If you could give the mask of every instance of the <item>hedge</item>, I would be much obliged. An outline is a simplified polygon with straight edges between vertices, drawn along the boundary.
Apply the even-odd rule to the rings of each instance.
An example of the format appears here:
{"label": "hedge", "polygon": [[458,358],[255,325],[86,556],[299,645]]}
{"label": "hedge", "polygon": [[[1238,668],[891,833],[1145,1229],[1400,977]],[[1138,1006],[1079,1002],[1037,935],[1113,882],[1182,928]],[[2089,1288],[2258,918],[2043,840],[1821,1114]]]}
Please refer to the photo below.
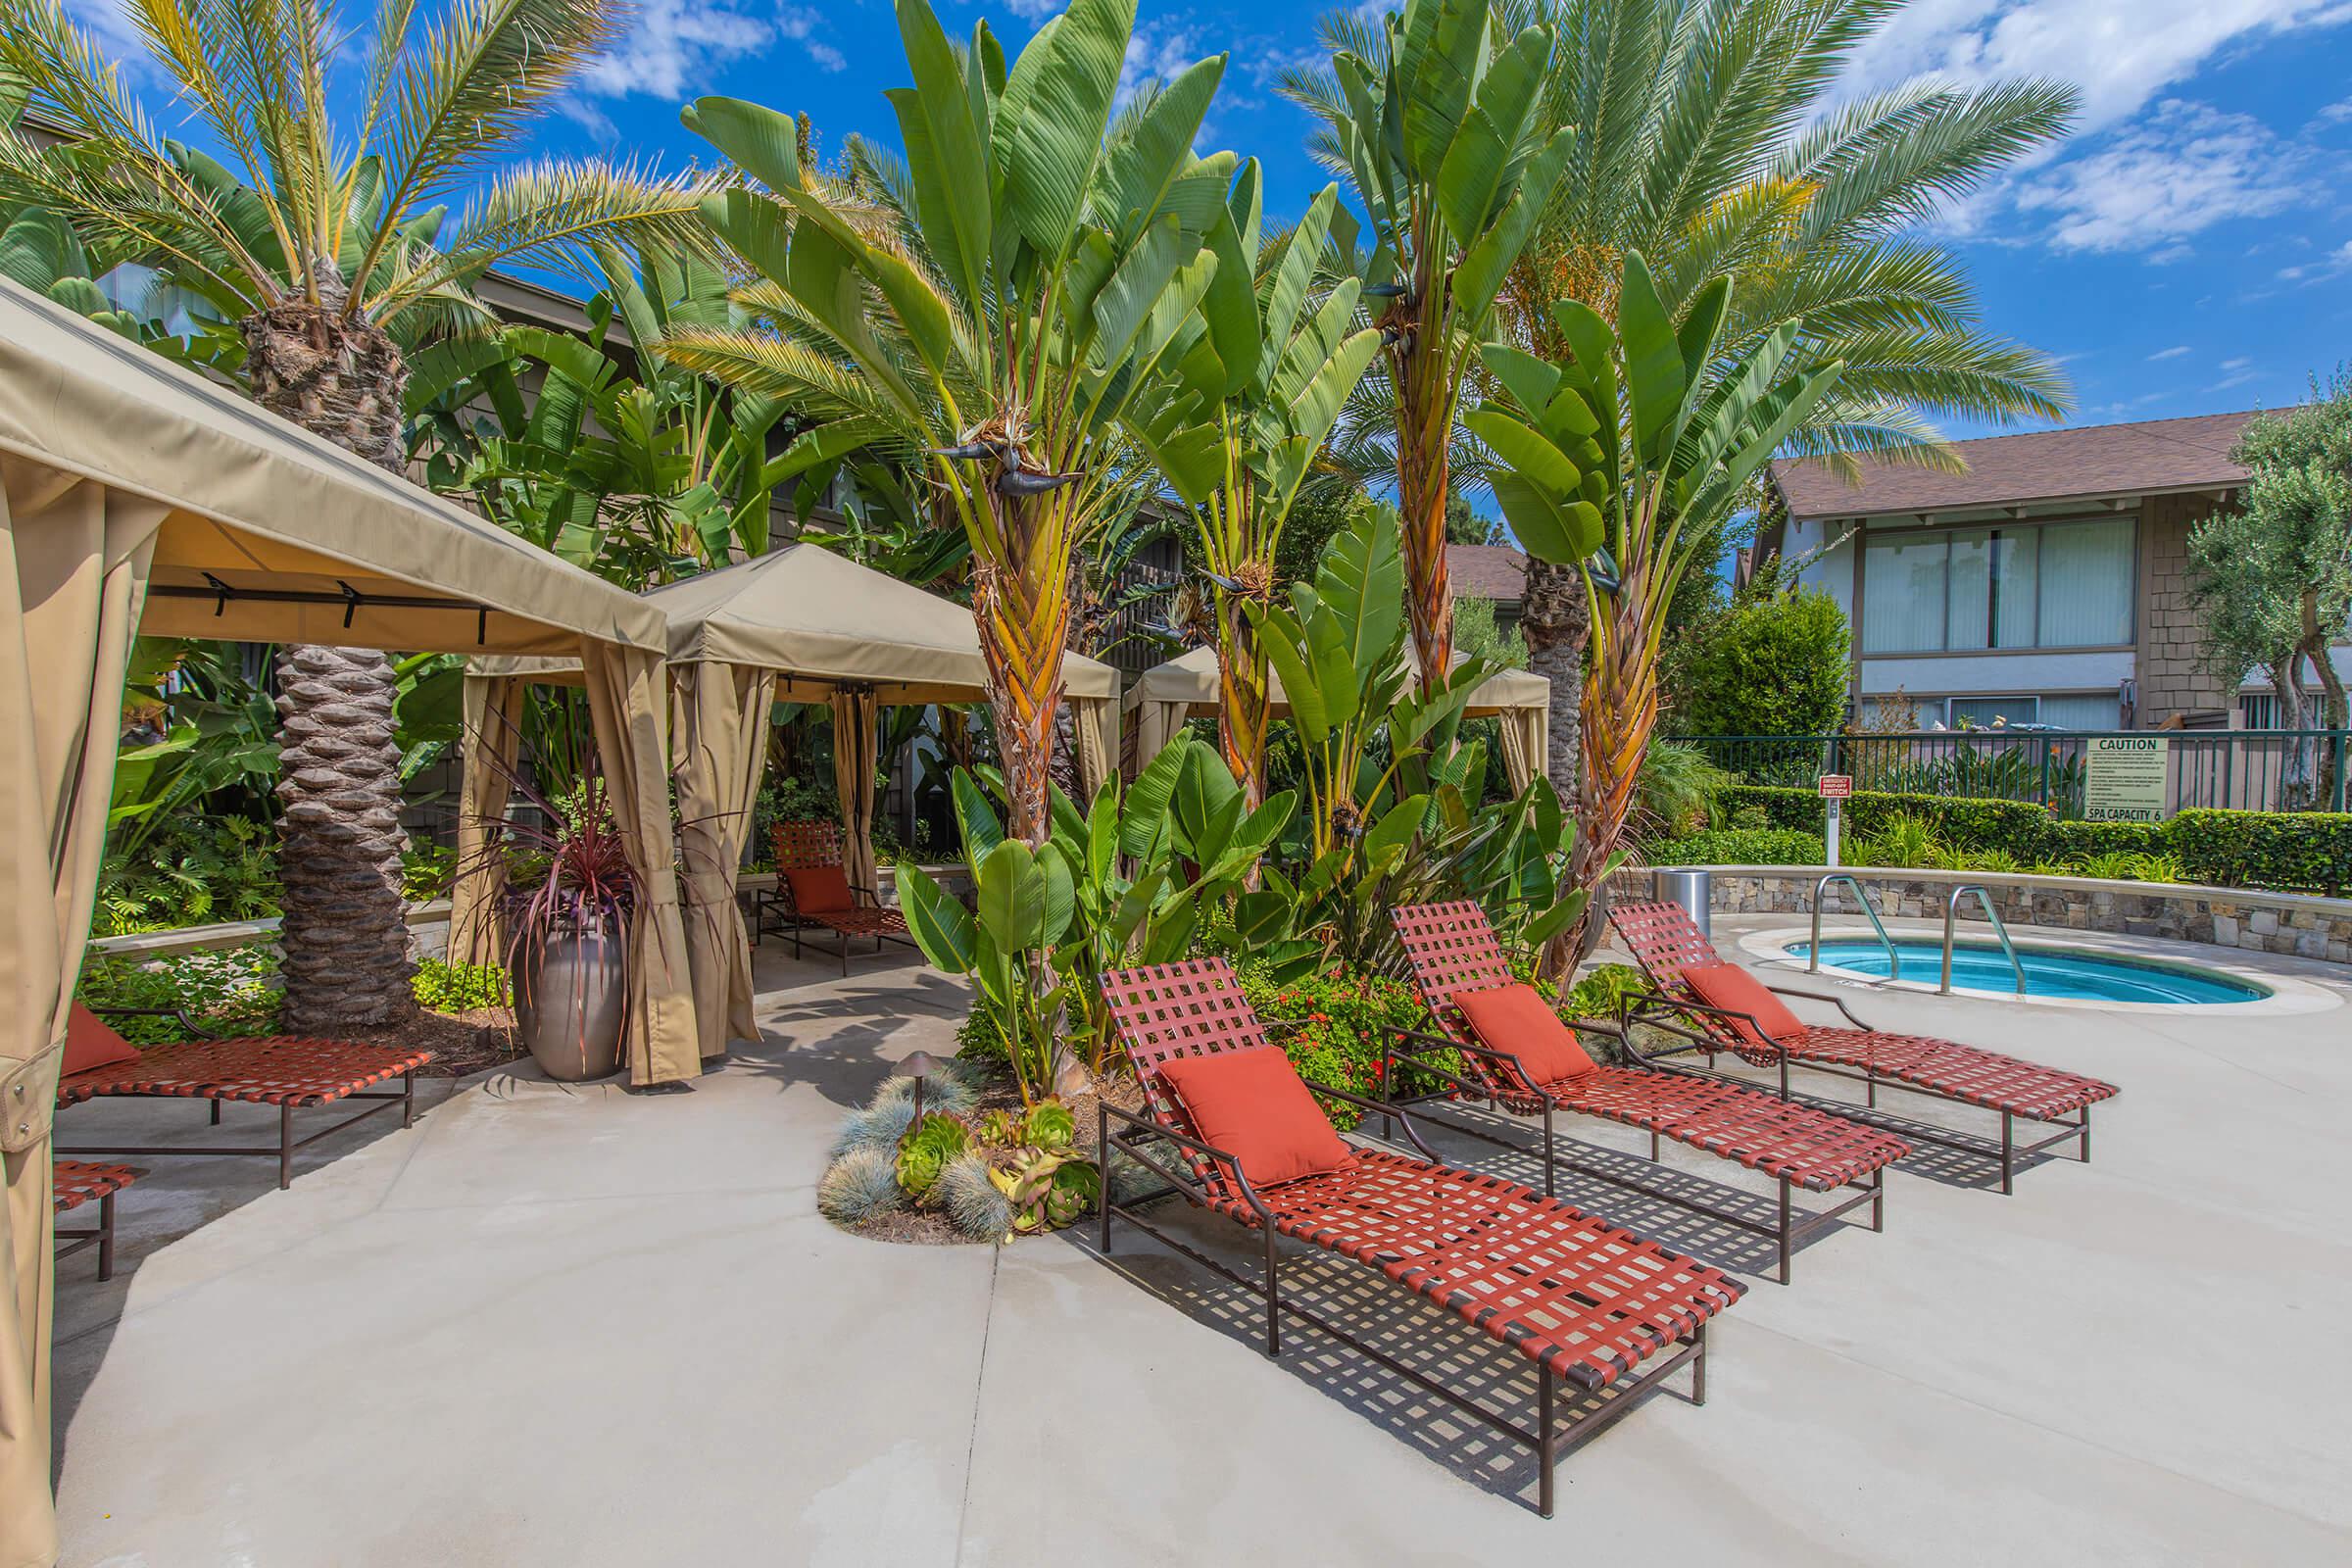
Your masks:
{"label": "hedge", "polygon": [[1652,866],[1819,864],[1826,857],[1826,845],[1822,833],[1784,828],[1742,829],[1736,828],[1707,831],[1665,840],[1645,848],[1642,858]]}
{"label": "hedge", "polygon": [[[1858,791],[1846,802],[1840,834],[1848,843],[1877,835],[1890,817],[1901,814],[1926,821],[1947,847],[1971,853],[1999,848],[2029,862],[2039,856],[2049,814],[2037,805],[1986,798],[1960,798]],[[1819,834],[1824,832],[1824,803],[1813,790],[1741,785],[1723,788],[1715,799],[1728,821],[1745,805],[1761,806],[1772,827]]]}
{"label": "hedge", "polygon": [[2352,813],[2270,812],[2198,808],[2180,811],[2166,824],[2167,843],[2188,880],[2216,885],[2344,896],[2352,886]]}
{"label": "hedge", "polygon": [[[1967,855],[2001,850],[2023,862],[2077,863],[2109,854],[2175,857],[2184,881],[2207,885],[2345,896],[2352,887],[2352,813],[2264,812],[2195,808],[2180,811],[2164,823],[2093,822],[2054,818],[2038,806],[2003,800],[1859,792],[1847,802],[1843,833],[1848,844],[1873,836],[1898,812],[1928,822],[1944,846]],[[1724,788],[1715,799],[1724,819],[1734,820],[1747,808],[1761,808],[1769,830],[1735,828],[1659,845],[1649,858],[1653,863],[1670,863],[1669,851],[1733,849],[1799,848],[1798,835],[1820,846],[1824,805],[1811,790],[1741,785]],[[1819,863],[1723,852],[1711,863]],[[1700,860],[1699,854],[1680,853],[1679,858]]]}

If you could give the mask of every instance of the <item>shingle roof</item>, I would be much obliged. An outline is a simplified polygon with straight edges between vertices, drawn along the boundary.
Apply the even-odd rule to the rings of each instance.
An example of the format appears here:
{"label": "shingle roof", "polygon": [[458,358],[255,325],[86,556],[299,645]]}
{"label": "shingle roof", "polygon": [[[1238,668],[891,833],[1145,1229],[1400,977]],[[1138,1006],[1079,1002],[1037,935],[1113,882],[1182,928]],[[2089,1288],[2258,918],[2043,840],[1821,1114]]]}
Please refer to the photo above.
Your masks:
{"label": "shingle roof", "polygon": [[1513,604],[1524,598],[1527,556],[1508,546],[1448,544],[1446,552],[1449,578],[1455,594]]}
{"label": "shingle roof", "polygon": [[1955,442],[1969,471],[1951,474],[1865,460],[1859,488],[1817,461],[1775,462],[1772,472],[1794,517],[1813,518],[1944,511],[2235,485],[2247,475],[2227,457],[2241,428],[2259,410],[2158,420],[2087,426]]}

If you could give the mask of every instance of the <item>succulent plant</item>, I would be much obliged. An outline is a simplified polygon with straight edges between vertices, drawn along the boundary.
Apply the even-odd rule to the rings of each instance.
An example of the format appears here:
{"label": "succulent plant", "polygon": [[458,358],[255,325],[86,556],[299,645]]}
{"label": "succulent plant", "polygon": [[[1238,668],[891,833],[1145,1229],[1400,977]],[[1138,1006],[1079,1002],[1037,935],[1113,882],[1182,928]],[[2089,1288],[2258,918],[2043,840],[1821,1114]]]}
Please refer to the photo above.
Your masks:
{"label": "succulent plant", "polygon": [[996,1242],[1009,1240],[1012,1230],[1012,1208],[1007,1195],[997,1186],[985,1156],[968,1151],[943,1167],[933,1191],[933,1200],[959,1234],[977,1241]]}
{"label": "succulent plant", "polygon": [[833,1152],[837,1157],[858,1148],[877,1147],[888,1157],[906,1133],[912,1119],[911,1101],[904,1097],[894,1099],[878,1097],[871,1105],[853,1111],[845,1118]]}
{"label": "succulent plant", "polygon": [[1025,1151],[1010,1167],[991,1170],[991,1180],[1005,1197],[1010,1207],[1012,1234],[1034,1234],[1067,1226],[1093,1207],[1101,1193],[1101,1175],[1095,1164],[1067,1152]]}
{"label": "succulent plant", "polygon": [[846,1227],[855,1227],[897,1208],[904,1202],[892,1155],[886,1147],[866,1145],[851,1149],[833,1163],[818,1184],[817,1204],[821,1214],[833,1222]]}
{"label": "succulent plant", "polygon": [[1006,1109],[999,1108],[982,1113],[975,1125],[974,1134],[976,1141],[986,1147],[1000,1149],[1010,1149],[1021,1141],[1024,1124]]}
{"label": "succulent plant", "polygon": [[1049,1152],[1068,1149],[1075,1142],[1076,1122],[1074,1114],[1067,1105],[1056,1100],[1048,1100],[1035,1104],[1028,1113],[1022,1141],[1030,1148]]}
{"label": "succulent plant", "polygon": [[967,1152],[968,1135],[962,1122],[949,1113],[926,1113],[921,1122],[910,1129],[898,1148],[895,1166],[898,1185],[919,1204],[927,1200],[946,1165]]}

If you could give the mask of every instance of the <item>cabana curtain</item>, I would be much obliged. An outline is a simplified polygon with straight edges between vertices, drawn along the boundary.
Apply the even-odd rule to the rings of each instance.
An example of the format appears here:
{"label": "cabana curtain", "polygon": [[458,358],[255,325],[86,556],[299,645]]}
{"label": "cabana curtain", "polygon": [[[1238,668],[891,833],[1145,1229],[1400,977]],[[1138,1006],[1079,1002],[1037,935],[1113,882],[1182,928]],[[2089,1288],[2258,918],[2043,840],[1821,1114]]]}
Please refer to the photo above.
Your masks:
{"label": "cabana curtain", "polygon": [[765,758],[767,722],[775,685],[772,673],[741,665],[708,663],[673,666],[680,760],[676,773],[687,941],[702,1056],[722,1054],[731,1039],[757,1037],[749,948],[734,891]]}
{"label": "cabana curtain", "polygon": [[871,839],[875,802],[875,781],[878,768],[878,705],[873,687],[861,684],[836,685],[830,700],[838,802],[843,828],[845,874],[853,888],[872,890],[878,903],[879,896],[876,861]]}
{"label": "cabana curtain", "polygon": [[50,1348],[54,1276],[51,1201],[51,1126],[68,1014],[94,903],[121,721],[122,684],[159,529],[169,509],[148,499],[111,495],[98,483],[0,454],[0,994],[11,1003],[0,1048],[0,1160],[6,1171],[6,1202],[0,1213],[13,1287],[0,1297],[0,1519],[6,1519],[9,1561],[50,1562],[58,1550],[50,1490]]}
{"label": "cabana curtain", "polygon": [[464,734],[468,751],[462,777],[457,835],[458,864],[463,872],[453,889],[449,951],[453,959],[478,964],[504,963],[506,934],[498,907],[507,883],[504,858],[489,852],[500,841],[519,757],[524,683],[517,678],[484,676],[468,672],[463,682]]}

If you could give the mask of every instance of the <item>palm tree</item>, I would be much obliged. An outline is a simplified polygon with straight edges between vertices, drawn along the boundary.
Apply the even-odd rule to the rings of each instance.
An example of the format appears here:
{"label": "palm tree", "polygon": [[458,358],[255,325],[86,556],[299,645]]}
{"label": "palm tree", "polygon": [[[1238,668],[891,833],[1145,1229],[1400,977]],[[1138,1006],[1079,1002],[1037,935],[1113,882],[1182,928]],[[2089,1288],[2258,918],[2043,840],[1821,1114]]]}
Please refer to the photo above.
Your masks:
{"label": "palm tree", "polygon": [[[1930,416],[1997,421],[2060,416],[2069,405],[2065,377],[2047,356],[1984,331],[1958,261],[1917,232],[1922,223],[2067,127],[2079,97],[2071,86],[2028,78],[1972,91],[1916,83],[1825,112],[1823,102],[1851,51],[1898,12],[1905,0],[1783,0],[1735,7],[1675,0],[1536,0],[1562,39],[1545,85],[1544,121],[1575,129],[1563,178],[1502,291],[1501,330],[1545,360],[1567,354],[1551,306],[1574,299],[1611,318],[1625,256],[1645,256],[1666,308],[1678,321],[1712,281],[1738,277],[1722,340],[1728,352],[1750,352],[1784,323],[1801,322],[1789,368],[1839,362],[1843,373],[1819,410],[1790,433],[1786,452],[1838,457],[1873,452],[1944,466],[1955,463]],[[1548,773],[1572,810],[1590,780],[1580,723],[1592,608],[1586,578],[1575,566],[1530,559],[1522,623],[1533,669],[1551,679]]]}
{"label": "palm tree", "polygon": [[1072,616],[1072,569],[1088,540],[1126,506],[1136,480],[1122,431],[1124,411],[1202,300],[1219,263],[1203,246],[1239,160],[1190,151],[1224,68],[1221,57],[1183,71],[1118,137],[1109,136],[1120,67],[1133,31],[1134,0],[1074,0],[1010,65],[984,22],[959,51],[923,0],[899,0],[898,17],[915,85],[891,91],[909,162],[877,185],[814,177],[803,167],[791,119],[742,100],[701,99],[686,121],[766,190],[737,189],[710,205],[710,221],[760,281],[746,301],[770,312],[772,330],[670,333],[668,358],[751,391],[779,395],[816,425],[800,439],[812,466],[864,447],[919,452],[930,470],[938,510],[969,538],[977,617],[1013,835],[1040,846],[1050,833],[1048,776]]}
{"label": "palm tree", "polygon": [[1414,653],[1426,686],[1442,684],[1451,664],[1451,594],[1446,557],[1448,485],[1460,398],[1475,369],[1506,274],[1544,213],[1573,137],[1539,111],[1554,42],[1549,26],[1517,24],[1522,7],[1486,0],[1406,0],[1402,10],[1370,23],[1357,11],[1327,17],[1318,28],[1332,55],[1329,65],[1286,71],[1282,91],[1325,122],[1311,144],[1319,163],[1348,181],[1373,221],[1367,296],[1388,301],[1378,320],[1388,349],[1385,377]]}
{"label": "palm tree", "polygon": [[[331,0],[126,0],[158,74],[228,161],[157,133],[119,72],[53,0],[0,0],[0,73],[66,140],[45,148],[15,128],[0,132],[0,197],[55,211],[107,251],[150,263],[216,312],[213,365],[270,410],[393,472],[404,471],[402,394],[412,346],[432,333],[485,318],[469,288],[502,261],[560,262],[599,237],[708,243],[694,213],[705,188],[592,163],[547,162],[498,172],[453,220],[441,203],[473,180],[616,33],[626,14],[616,0],[459,0],[434,26],[419,25],[414,0],[384,0],[366,45],[358,118],[338,116],[329,79],[348,38]],[[400,874],[399,775],[392,721],[393,670],[379,651],[301,646],[281,650],[285,1020],[313,1031],[401,1018],[412,1011]]]}

